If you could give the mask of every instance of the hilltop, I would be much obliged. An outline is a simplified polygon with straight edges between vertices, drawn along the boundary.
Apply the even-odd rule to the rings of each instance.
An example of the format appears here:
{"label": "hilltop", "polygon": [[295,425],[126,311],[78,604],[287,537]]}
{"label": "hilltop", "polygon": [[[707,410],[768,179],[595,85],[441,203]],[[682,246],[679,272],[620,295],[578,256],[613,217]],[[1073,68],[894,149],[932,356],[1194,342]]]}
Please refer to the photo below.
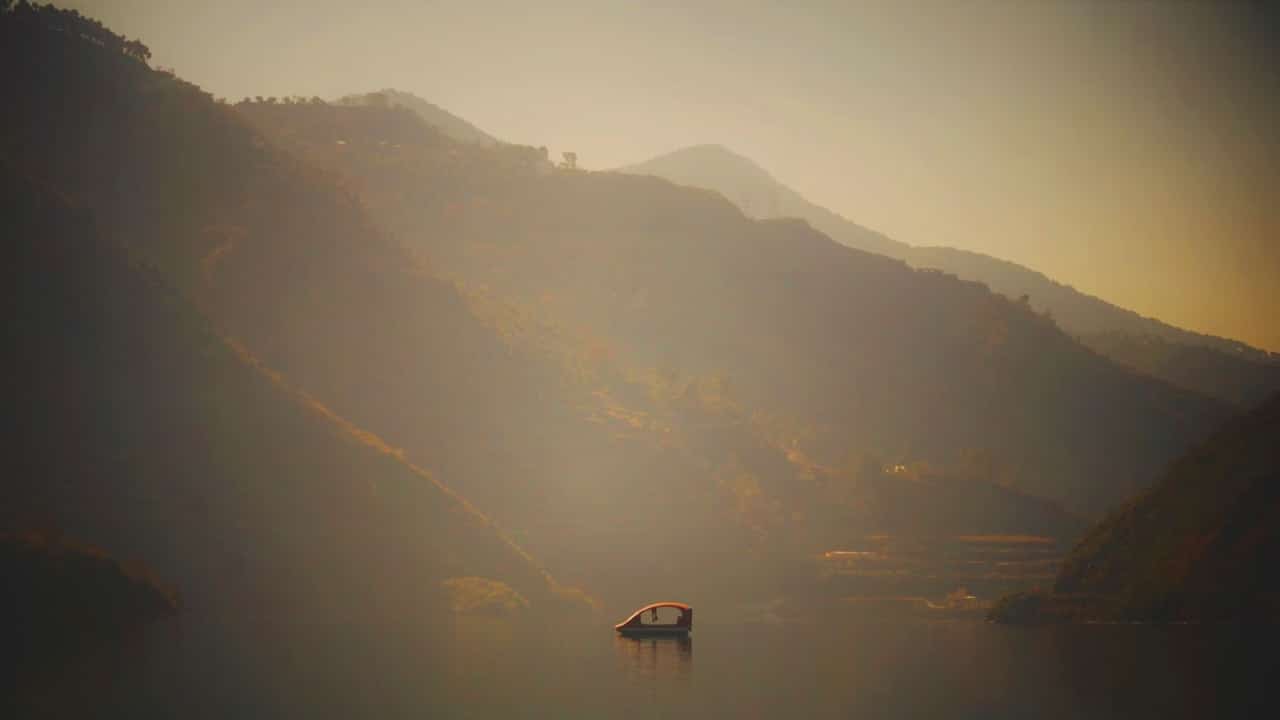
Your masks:
{"label": "hilltop", "polygon": [[385,107],[404,107],[449,138],[458,142],[486,146],[492,146],[500,143],[497,139],[460,117],[411,93],[390,88],[368,93],[347,95],[333,102],[338,105]]}

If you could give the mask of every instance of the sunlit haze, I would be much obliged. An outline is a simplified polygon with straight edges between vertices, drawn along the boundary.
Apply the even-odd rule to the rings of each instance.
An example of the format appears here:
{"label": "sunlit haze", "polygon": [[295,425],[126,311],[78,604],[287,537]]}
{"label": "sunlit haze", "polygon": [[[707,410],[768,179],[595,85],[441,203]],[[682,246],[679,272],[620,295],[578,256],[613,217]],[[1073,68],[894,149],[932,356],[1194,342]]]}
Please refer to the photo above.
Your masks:
{"label": "sunlit haze", "polygon": [[1061,1],[573,3],[106,0],[55,4],[0,0],[0,238],[4,238],[5,449],[0,464],[0,718],[794,717],[1175,719],[1280,717],[1272,670],[1280,628],[1280,202],[1280,14],[1261,3]]}
{"label": "sunlit haze", "polygon": [[1104,299],[1175,324],[1280,351],[1280,218],[1275,207],[1280,171],[1280,62],[1275,62],[1276,24],[1254,3],[985,2],[865,3],[675,3],[313,2],[305,6],[243,2],[109,0],[70,3],[127,35],[145,37],[156,59],[218,96],[318,95],[327,98],[390,86],[418,94],[506,141],[577,151],[583,167],[613,168],[691,144],[721,143],[754,160],[813,201],[909,244],[957,246],[1019,262]]}

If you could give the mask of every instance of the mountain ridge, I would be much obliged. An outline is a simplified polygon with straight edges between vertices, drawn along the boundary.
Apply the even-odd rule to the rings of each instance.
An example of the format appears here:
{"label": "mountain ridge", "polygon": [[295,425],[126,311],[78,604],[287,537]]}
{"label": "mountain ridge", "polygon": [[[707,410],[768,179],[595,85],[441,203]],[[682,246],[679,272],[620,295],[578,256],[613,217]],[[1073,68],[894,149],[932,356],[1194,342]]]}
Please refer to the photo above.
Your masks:
{"label": "mountain ridge", "polygon": [[[372,122],[359,139],[337,149],[319,117],[341,110],[251,103],[237,106],[276,141],[359,187],[367,207],[400,242],[432,259],[433,266],[526,304],[538,305],[586,327],[639,367],[670,367],[694,376],[723,372],[747,403],[822,426],[812,452],[826,464],[839,464],[839,455],[867,451],[942,462],[968,448],[996,451],[1024,479],[1038,478],[1028,492],[1057,499],[1072,495],[1094,511],[1141,488],[1149,471],[1125,460],[1140,450],[1160,459],[1186,439],[1198,439],[1202,422],[1226,410],[1215,401],[1121,368],[1068,338],[1048,319],[976,283],[912,269],[902,261],[837,244],[800,220],[753,220],[715,191],[683,187],[659,178],[607,172],[539,171],[536,149],[509,146],[497,151],[441,147],[427,137],[387,154]],[[1083,443],[1079,430],[1066,430],[1115,400],[1108,417],[1138,424],[1071,451],[1049,437],[1060,432]],[[1067,470],[1096,455],[1086,471]],[[1122,395],[1137,403],[1119,413]],[[1063,383],[1080,383],[1077,393],[1067,392]]]}
{"label": "mountain ridge", "polygon": [[368,105],[380,107],[403,107],[409,109],[429,125],[436,128],[445,135],[459,142],[487,146],[498,145],[500,141],[461,117],[412,93],[391,88],[366,93],[359,93],[342,96],[333,102],[338,105]]}
{"label": "mountain ridge", "polygon": [[1257,363],[1268,363],[1280,367],[1280,355],[1253,348],[1242,342],[1183,329],[1130,311],[1052,280],[1046,275],[1013,262],[972,251],[944,246],[912,246],[868,229],[806,199],[778,181],[755,162],[718,144],[704,144],[672,151],[646,161],[620,167],[619,172],[657,175],[679,183],[717,190],[751,217],[795,216],[804,219],[840,243],[903,260],[915,267],[940,269],[965,279],[980,280],[996,291],[1015,299],[1027,294],[1033,307],[1050,313],[1069,333],[1086,338],[1092,334],[1120,330],[1137,335],[1151,335],[1172,342],[1204,346]]}

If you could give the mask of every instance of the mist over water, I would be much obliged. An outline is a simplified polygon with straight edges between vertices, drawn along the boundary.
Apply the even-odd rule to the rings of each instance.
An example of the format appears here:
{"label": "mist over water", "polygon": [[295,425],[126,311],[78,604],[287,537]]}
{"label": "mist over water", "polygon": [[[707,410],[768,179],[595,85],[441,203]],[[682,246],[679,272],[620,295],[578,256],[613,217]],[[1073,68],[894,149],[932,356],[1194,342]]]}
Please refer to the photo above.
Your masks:
{"label": "mist over water", "polygon": [[20,700],[48,708],[73,708],[120,717],[219,717],[412,718],[605,717],[1144,718],[1261,717],[1280,706],[1266,686],[1276,629],[1255,627],[1099,625],[1019,629],[966,620],[926,620],[850,614],[785,622],[735,623],[704,616],[690,637],[633,639],[615,635],[607,625],[570,621],[557,628],[487,618],[450,623],[434,629],[363,625],[260,629],[289,636],[272,651],[262,635],[242,638],[244,654],[218,655],[225,638],[185,633],[176,623],[152,628],[139,647],[90,656],[43,679],[56,685],[74,676],[85,692],[41,696],[41,683],[30,682]]}

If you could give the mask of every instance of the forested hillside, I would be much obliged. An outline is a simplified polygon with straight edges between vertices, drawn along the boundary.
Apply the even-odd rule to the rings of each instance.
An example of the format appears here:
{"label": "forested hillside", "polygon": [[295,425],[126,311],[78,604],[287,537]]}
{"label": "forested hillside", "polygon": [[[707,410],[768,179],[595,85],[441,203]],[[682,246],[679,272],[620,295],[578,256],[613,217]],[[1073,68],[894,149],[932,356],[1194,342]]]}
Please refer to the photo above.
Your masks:
{"label": "forested hillside", "polygon": [[642,176],[539,169],[533,148],[450,148],[425,131],[415,143],[383,144],[373,123],[357,138],[338,145],[324,123],[351,124],[337,109],[248,103],[239,109],[269,135],[301,156],[346,178],[400,242],[428,254],[439,266],[561,319],[590,327],[611,352],[639,366],[723,378],[748,405],[807,422],[812,431],[805,450],[831,465],[869,453],[885,458],[953,463],[966,456],[985,456],[1015,486],[1095,513],[1143,488],[1157,468],[1227,415],[1225,406],[1119,367],[1080,345],[1027,305],[941,273],[911,270],[905,263],[840,246],[798,221],[752,221],[717,195]]}
{"label": "forested hillside", "polygon": [[1206,621],[1280,618],[1280,581],[1274,569],[1280,547],[1280,396],[1275,395],[1255,410],[1226,424],[1208,440],[1171,465],[1154,488],[1118,509],[1091,530],[1062,566],[1051,595],[1033,593],[1011,597],[998,610],[997,619],[1014,622],[1078,619],[1089,620]]}
{"label": "forested hillside", "polygon": [[[807,426],[761,414],[709,374],[660,372],[639,357],[617,355],[608,340],[576,325],[548,323],[539,306],[440,278],[430,261],[404,250],[365,213],[372,193],[440,192],[439,199],[483,202],[493,183],[511,184],[547,171],[533,148],[458,146],[405,109],[286,103],[223,106],[198,89],[137,60],[69,36],[44,21],[22,27],[9,17],[5,50],[20,71],[6,75],[4,89],[23,110],[4,118],[3,151],[17,170],[58,188],[93,217],[99,233],[155,269],[176,298],[191,301],[241,348],[355,427],[375,432],[417,465],[438,473],[563,579],[609,598],[656,592],[735,592],[742,587],[769,588],[798,571],[812,554],[872,532],[954,534],[1032,532],[1072,536],[1079,523],[1051,504],[994,486],[1001,478],[981,464],[930,471],[928,481],[882,475],[883,462],[816,463],[795,445]],[[404,170],[368,181],[336,172],[330,153]],[[325,149],[322,153],[244,123],[246,116],[259,124],[303,120],[297,136]],[[249,435],[279,444],[290,426],[262,410]],[[471,543],[439,527],[430,544],[452,556]],[[431,183],[417,185],[423,164],[397,165],[401,156],[436,163]],[[208,406],[188,403],[193,417],[174,426],[196,426]],[[348,477],[343,464],[329,461],[322,477]],[[527,584],[490,571],[535,600]],[[412,503],[397,503],[409,523],[419,514]],[[426,227],[426,233],[457,231],[453,223]],[[940,497],[927,491],[931,482],[949,485]],[[401,227],[390,214],[376,216],[390,228]],[[117,393],[108,375],[93,381]],[[82,110],[72,116],[62,112],[69,101]],[[211,384],[183,377],[200,389]]]}
{"label": "forested hillside", "polygon": [[360,431],[259,364],[244,348],[219,336],[214,327],[165,284],[163,277],[99,237],[90,213],[4,169],[3,193],[11,205],[3,220],[10,255],[4,271],[12,294],[6,342],[23,350],[18,366],[6,378],[8,432],[17,441],[6,459],[2,520],[10,527],[59,530],[101,546],[117,556],[146,563],[180,590],[192,611],[231,607],[291,615],[354,612],[357,616],[438,603],[441,581],[452,575],[482,575],[505,580],[530,597],[545,601],[556,587],[532,561],[463,500],[372,435]]}
{"label": "forested hillside", "polygon": [[[260,581],[313,603],[357,604],[337,593],[314,593],[318,580],[300,581],[301,572],[343,580],[343,573],[383,573],[406,591],[381,594],[378,601],[420,608],[439,592],[444,574],[494,576],[535,601],[553,590],[538,567],[467,502],[378,438],[333,412],[295,378],[265,370],[257,349],[221,335],[256,339],[291,321],[303,330],[323,323],[325,315],[298,318],[289,291],[306,294],[319,278],[306,265],[329,263],[330,277],[349,275],[334,263],[402,258],[364,222],[353,200],[328,178],[301,170],[288,156],[272,150],[200,90],[80,32],[109,33],[67,12],[20,8],[0,17],[8,65],[23,70],[6,75],[5,91],[21,110],[3,117],[7,238],[12,236],[9,286],[16,289],[10,347],[25,347],[26,372],[9,376],[19,399],[8,418],[24,452],[7,457],[14,468],[4,515],[17,526],[64,527],[117,553],[151,563],[191,597],[216,603],[240,597],[240,582],[222,593],[225,563],[240,573],[260,562]],[[452,289],[438,284],[423,287],[401,314],[420,318],[424,298],[464,327],[442,332],[454,343],[465,343],[469,315]],[[213,275],[241,237],[240,255],[255,251],[242,284],[220,296]],[[327,292],[351,324],[365,325],[359,304]],[[383,278],[392,288],[418,287],[410,264]],[[339,238],[360,249],[351,256],[333,256]],[[222,316],[211,325],[187,298]],[[375,551],[376,544],[407,542],[399,552]],[[423,364],[420,377],[448,386]],[[71,97],[85,113],[61,113]],[[471,322],[471,337],[485,337],[484,327]],[[367,593],[369,578],[350,587]]]}

